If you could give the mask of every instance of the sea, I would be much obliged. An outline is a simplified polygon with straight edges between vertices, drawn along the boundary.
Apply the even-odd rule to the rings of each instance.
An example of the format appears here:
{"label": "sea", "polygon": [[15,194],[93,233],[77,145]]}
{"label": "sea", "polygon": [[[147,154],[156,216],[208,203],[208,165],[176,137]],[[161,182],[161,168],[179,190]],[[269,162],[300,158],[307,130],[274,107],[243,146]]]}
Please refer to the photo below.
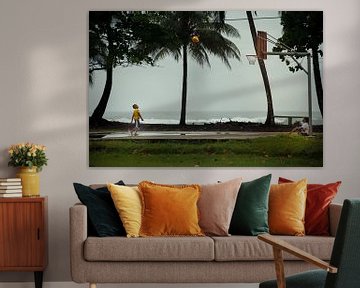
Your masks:
{"label": "sea", "polygon": [[[211,123],[243,122],[264,123],[266,119],[266,112],[262,111],[245,111],[241,112],[235,111],[220,112],[208,111],[188,111],[186,117],[186,124],[201,125]],[[145,124],[179,124],[180,112],[148,111],[141,111]],[[106,112],[105,119],[112,121],[116,121],[126,123],[130,122],[131,118],[131,112],[127,111],[125,112]],[[300,119],[294,119],[293,122],[297,121],[301,121],[302,118],[308,116],[308,112],[288,111],[275,111],[274,116],[296,116]],[[313,111],[312,125],[321,125],[324,123],[320,112]],[[287,124],[287,118],[275,118],[275,122],[278,124]]]}

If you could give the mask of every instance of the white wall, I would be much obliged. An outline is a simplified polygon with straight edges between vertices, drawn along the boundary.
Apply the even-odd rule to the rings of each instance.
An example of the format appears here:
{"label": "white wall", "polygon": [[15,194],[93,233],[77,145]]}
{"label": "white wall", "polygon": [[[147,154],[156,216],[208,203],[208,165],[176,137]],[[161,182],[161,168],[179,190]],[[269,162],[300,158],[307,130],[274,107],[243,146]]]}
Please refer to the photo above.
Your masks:
{"label": "white wall", "polygon": [[[45,281],[69,281],[68,208],[77,200],[71,184],[75,181],[86,183],[113,181],[123,179],[130,184],[146,179],[160,182],[185,183],[199,182],[203,183],[229,179],[240,175],[250,179],[272,172],[275,181],[279,175],[291,178],[309,177],[310,182],[323,183],[342,179],[343,184],[336,200],[341,201],[346,197],[359,197],[360,177],[359,173],[360,161],[360,112],[360,62],[358,52],[360,48],[360,2],[356,0],[339,1],[331,0],[276,1],[208,0],[155,0],[151,1],[129,0],[76,0],[51,1],[47,0],[1,0],[0,6],[0,177],[14,176],[16,170],[7,167],[8,156],[5,149],[14,142],[29,141],[48,145],[49,166],[41,173],[41,194],[49,196],[49,265],[45,275]],[[87,32],[88,10],[149,9],[174,10],[178,9],[199,10],[214,9],[219,10],[242,9],[265,9],[286,10],[324,10],[324,112],[324,168],[244,168],[218,169],[214,168],[166,169],[157,168],[135,169],[124,168],[108,169],[88,168],[87,73]],[[0,281],[33,281],[30,273],[0,273]]]}

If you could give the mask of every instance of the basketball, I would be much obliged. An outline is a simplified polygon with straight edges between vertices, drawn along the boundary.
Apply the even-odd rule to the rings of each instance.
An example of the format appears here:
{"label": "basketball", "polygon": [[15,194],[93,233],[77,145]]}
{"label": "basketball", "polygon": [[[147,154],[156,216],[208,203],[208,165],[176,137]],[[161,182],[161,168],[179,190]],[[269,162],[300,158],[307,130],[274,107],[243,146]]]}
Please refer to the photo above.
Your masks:
{"label": "basketball", "polygon": [[192,42],[195,44],[199,43],[200,41],[199,36],[195,35],[194,34],[191,38]]}

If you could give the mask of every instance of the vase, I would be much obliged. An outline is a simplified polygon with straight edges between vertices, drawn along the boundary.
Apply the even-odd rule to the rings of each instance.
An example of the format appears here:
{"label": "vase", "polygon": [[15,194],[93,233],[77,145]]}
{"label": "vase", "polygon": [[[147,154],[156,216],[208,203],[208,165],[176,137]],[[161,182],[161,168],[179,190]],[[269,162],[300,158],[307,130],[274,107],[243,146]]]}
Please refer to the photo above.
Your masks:
{"label": "vase", "polygon": [[20,167],[16,176],[21,179],[22,187],[22,196],[25,197],[36,197],[40,196],[39,175],[37,171],[37,167],[33,166],[34,167]]}

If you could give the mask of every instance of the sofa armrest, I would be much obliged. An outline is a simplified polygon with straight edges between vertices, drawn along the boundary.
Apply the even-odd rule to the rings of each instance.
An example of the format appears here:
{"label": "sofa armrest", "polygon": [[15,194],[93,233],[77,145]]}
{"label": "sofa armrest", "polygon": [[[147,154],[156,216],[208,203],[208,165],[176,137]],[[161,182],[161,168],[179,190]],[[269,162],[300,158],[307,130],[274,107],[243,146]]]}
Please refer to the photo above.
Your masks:
{"label": "sofa armrest", "polygon": [[80,283],[85,282],[86,268],[85,262],[83,254],[83,246],[84,242],[87,238],[87,206],[80,204],[75,204],[74,206],[70,207],[69,211],[70,223],[70,263],[71,273],[73,281]]}
{"label": "sofa armrest", "polygon": [[330,231],[330,235],[334,237],[336,236],[338,225],[340,218],[342,208],[342,204],[331,203],[329,207],[329,213]]}

